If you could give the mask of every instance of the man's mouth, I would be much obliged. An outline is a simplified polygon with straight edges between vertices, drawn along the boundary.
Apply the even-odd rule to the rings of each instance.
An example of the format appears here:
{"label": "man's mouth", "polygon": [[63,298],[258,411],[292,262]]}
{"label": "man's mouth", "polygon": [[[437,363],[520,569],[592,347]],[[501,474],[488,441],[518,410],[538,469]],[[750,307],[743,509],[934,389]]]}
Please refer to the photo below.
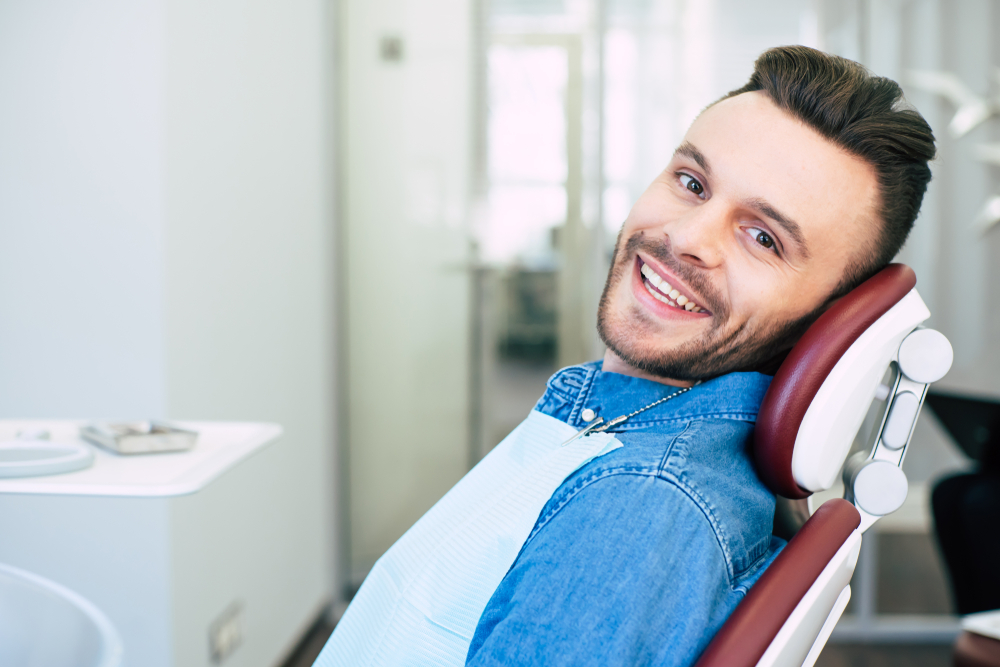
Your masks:
{"label": "man's mouth", "polygon": [[650,265],[640,260],[644,286],[654,298],[676,309],[697,313],[705,311],[706,309],[671,285],[668,281],[654,271]]}

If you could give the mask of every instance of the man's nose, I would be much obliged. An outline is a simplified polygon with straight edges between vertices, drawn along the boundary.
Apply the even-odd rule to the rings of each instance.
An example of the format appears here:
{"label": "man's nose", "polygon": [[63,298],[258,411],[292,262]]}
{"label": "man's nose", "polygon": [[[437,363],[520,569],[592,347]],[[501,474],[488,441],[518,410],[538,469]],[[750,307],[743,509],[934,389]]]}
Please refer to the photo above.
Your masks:
{"label": "man's nose", "polygon": [[668,237],[675,256],[679,259],[705,269],[710,269],[719,266],[723,260],[725,244],[730,227],[731,213],[724,204],[711,200],[664,224],[663,231]]}

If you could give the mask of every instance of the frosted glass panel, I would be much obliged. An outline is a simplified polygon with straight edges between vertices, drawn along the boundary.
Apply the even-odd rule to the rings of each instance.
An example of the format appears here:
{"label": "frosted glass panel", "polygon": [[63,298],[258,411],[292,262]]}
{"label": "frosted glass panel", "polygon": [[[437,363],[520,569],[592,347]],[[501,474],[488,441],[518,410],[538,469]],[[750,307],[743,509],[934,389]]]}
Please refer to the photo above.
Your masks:
{"label": "frosted glass panel", "polygon": [[494,45],[489,52],[489,145],[488,154],[490,179],[498,181],[522,180],[552,182],[563,182],[567,176],[566,142],[565,93],[567,81],[567,54],[565,49],[551,46],[538,47]]}
{"label": "frosted glass panel", "polygon": [[488,212],[478,231],[480,260],[489,265],[525,264],[534,266],[553,265],[552,228],[565,223],[567,211],[566,181],[568,172],[567,149],[566,91],[568,75],[568,55],[565,48],[547,45],[495,44],[489,49],[488,72],[487,162],[489,182],[487,200]]}
{"label": "frosted glass panel", "polygon": [[552,229],[563,223],[566,217],[566,189],[560,185],[500,185],[490,187],[489,198],[489,222],[481,237],[481,259],[489,264],[510,264],[516,262],[536,266],[552,263]]}

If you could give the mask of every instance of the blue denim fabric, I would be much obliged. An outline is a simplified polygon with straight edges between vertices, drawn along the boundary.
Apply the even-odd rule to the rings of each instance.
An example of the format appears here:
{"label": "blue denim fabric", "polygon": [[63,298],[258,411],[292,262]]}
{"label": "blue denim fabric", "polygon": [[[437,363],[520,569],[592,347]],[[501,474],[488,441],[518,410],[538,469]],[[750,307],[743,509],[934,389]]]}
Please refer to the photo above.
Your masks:
{"label": "blue denim fabric", "polygon": [[[691,665],[785,542],[771,535],[775,498],[757,477],[750,452],[753,423],[771,378],[757,373],[733,373],[701,384],[688,392],[636,416],[612,430],[624,446],[581,467],[560,486],[543,509],[527,541],[481,616],[467,656],[467,665]],[[535,409],[582,429],[581,412],[588,407],[607,420],[636,410],[677,390],[652,381],[602,371],[600,362],[567,368],[554,375]]]}

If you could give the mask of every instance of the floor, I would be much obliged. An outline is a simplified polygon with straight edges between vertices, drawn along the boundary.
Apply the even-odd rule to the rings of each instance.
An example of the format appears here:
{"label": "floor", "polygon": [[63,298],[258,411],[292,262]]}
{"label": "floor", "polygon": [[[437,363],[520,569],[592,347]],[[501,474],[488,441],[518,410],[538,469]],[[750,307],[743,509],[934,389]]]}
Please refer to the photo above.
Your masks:
{"label": "floor", "polygon": [[828,644],[816,663],[816,667],[951,667],[951,646],[933,645],[864,645]]}
{"label": "floor", "polygon": [[499,360],[494,368],[490,378],[490,390],[484,416],[487,427],[488,449],[496,445],[520,423],[524,420],[545,391],[548,378],[557,370],[553,361],[539,361]]}
{"label": "floor", "polygon": [[879,613],[892,614],[945,614],[954,613],[944,572],[944,567],[936,545],[930,535],[913,533],[879,533],[878,538],[878,573],[877,606]]}
{"label": "floor", "polygon": [[333,626],[323,616],[317,622],[308,632],[294,652],[281,667],[311,667],[322,649],[333,630]]}

